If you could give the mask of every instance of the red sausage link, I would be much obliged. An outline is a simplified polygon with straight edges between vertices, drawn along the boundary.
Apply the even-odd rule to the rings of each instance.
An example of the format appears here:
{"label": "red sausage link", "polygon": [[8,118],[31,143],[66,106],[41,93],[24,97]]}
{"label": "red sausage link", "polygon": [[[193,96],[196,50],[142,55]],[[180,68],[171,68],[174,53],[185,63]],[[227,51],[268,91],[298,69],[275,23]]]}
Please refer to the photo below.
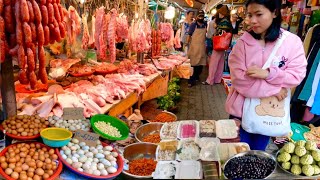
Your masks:
{"label": "red sausage link", "polygon": [[25,69],[26,63],[25,58],[25,54],[24,47],[21,45],[20,44],[18,51],[18,61],[20,69]]}
{"label": "red sausage link", "polygon": [[27,47],[31,47],[30,46],[32,42],[32,33],[31,28],[27,22],[24,22],[23,25],[23,30],[24,34],[25,42],[27,46]]}
{"label": "red sausage link", "polygon": [[48,26],[44,26],[44,45],[48,45],[50,40],[50,31]]}
{"label": "red sausage link", "polygon": [[47,0],[47,4],[53,3],[52,2],[52,0]]}
{"label": "red sausage link", "polygon": [[21,23],[17,22],[16,29],[16,38],[17,44],[22,45],[23,43],[23,34],[22,27]]}
{"label": "red sausage link", "polygon": [[37,40],[37,31],[36,27],[34,23],[30,23],[31,30],[32,36],[32,42],[36,42]]}
{"label": "red sausage link", "polygon": [[37,78],[35,72],[33,71],[31,71],[29,77],[30,83],[30,87],[31,89],[35,89],[36,87],[37,82]]}
{"label": "red sausage link", "polygon": [[0,16],[0,39],[3,40],[5,39],[5,23],[4,19]]}
{"label": "red sausage link", "polygon": [[59,8],[57,4],[55,3],[53,4],[54,10],[54,14],[55,18],[58,22],[58,23],[62,21],[61,18]]}
{"label": "red sausage link", "polygon": [[64,21],[64,15],[63,8],[61,4],[58,4],[59,12],[61,17],[61,21]]}
{"label": "red sausage link", "polygon": [[47,4],[46,3],[46,0],[40,0],[40,4],[43,5]]}
{"label": "red sausage link", "polygon": [[61,38],[59,26],[57,27],[55,27],[55,31],[54,32],[55,36],[55,40],[58,42],[61,42]]}
{"label": "red sausage link", "polygon": [[23,84],[28,84],[29,82],[26,71],[23,69],[22,68],[19,72],[18,76],[19,78],[20,83]]}
{"label": "red sausage link", "polygon": [[41,69],[39,69],[38,76],[43,84],[47,84],[48,82],[48,78],[47,73],[45,68]]}
{"label": "red sausage link", "polygon": [[28,4],[28,8],[29,12],[30,22],[34,22],[34,13],[32,4],[29,0],[27,3]]}
{"label": "red sausage link", "polygon": [[38,35],[37,33],[38,37],[37,35],[38,41],[38,43],[41,47],[43,45],[45,40],[44,39],[44,32],[42,24],[39,24],[37,28]]}
{"label": "red sausage link", "polygon": [[5,6],[10,5],[11,5],[11,0],[4,0],[4,4]]}
{"label": "red sausage link", "polygon": [[49,43],[52,44],[54,43],[55,39],[55,31],[54,33],[55,29],[55,28],[53,24],[50,24],[49,27],[50,33],[51,31],[50,35],[50,39]]}
{"label": "red sausage link", "polygon": [[6,52],[5,45],[5,41],[4,40],[0,40],[0,63],[3,63],[5,60]]}
{"label": "red sausage link", "polygon": [[36,1],[34,0],[32,0],[32,3],[34,12],[34,16],[36,24],[36,25],[41,23],[42,19],[41,12],[39,7]]}
{"label": "red sausage link", "polygon": [[49,23],[53,23],[54,19],[54,8],[52,4],[47,4],[48,13],[48,17]]}
{"label": "red sausage link", "polygon": [[38,46],[38,55],[39,65],[39,69],[45,69],[46,63],[45,56],[45,52],[43,46]]}
{"label": "red sausage link", "polygon": [[42,19],[42,23],[43,25],[47,25],[48,23],[48,11],[46,6],[45,5],[41,5],[41,11]]}
{"label": "red sausage link", "polygon": [[15,30],[14,26],[13,13],[12,8],[9,4],[8,6],[5,6],[4,11],[4,15],[5,27],[6,31],[8,31],[10,33],[14,33]]}
{"label": "red sausage link", "polygon": [[28,67],[28,71],[35,71],[35,59],[34,54],[32,50],[33,49],[27,48],[27,57],[28,63],[27,61]]}
{"label": "red sausage link", "polygon": [[4,4],[3,0],[0,0],[0,14],[2,14],[4,8]]}
{"label": "red sausage link", "polygon": [[10,48],[14,48],[17,44],[16,34],[10,34],[9,41]]}
{"label": "red sausage link", "polygon": [[66,33],[65,28],[62,22],[59,23],[60,34],[61,38],[64,38]]}
{"label": "red sausage link", "polygon": [[9,54],[12,56],[13,56],[17,55],[19,47],[19,45],[16,45],[15,47],[9,50]]}
{"label": "red sausage link", "polygon": [[30,18],[29,14],[28,5],[26,0],[20,0],[21,4],[20,3],[21,14],[21,18],[22,22],[29,22]]}

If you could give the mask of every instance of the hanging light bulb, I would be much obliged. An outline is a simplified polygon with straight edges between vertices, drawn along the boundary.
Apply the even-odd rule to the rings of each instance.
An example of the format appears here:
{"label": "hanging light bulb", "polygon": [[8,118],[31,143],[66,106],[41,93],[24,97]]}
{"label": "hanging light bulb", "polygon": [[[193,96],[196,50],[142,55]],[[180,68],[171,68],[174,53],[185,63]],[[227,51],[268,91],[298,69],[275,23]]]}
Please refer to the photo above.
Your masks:
{"label": "hanging light bulb", "polygon": [[80,0],[80,3],[83,4],[85,3],[85,0]]}
{"label": "hanging light bulb", "polygon": [[175,15],[175,8],[173,6],[169,6],[165,12],[164,18],[167,19],[173,19]]}
{"label": "hanging light bulb", "polygon": [[237,12],[236,8],[235,10],[234,8],[232,11],[231,9],[231,14],[236,14]]}
{"label": "hanging light bulb", "polygon": [[212,15],[215,15],[217,13],[217,9],[213,9],[211,12]]}

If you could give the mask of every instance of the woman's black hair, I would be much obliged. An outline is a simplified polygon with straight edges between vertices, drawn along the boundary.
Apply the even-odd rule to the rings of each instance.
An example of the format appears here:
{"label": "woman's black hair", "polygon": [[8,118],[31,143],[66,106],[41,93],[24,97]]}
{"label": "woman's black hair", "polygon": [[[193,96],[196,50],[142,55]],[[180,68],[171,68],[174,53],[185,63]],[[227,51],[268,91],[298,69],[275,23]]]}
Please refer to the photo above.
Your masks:
{"label": "woman's black hair", "polygon": [[[246,7],[250,6],[249,5],[254,3],[259,4],[264,6],[272,12],[275,12],[276,18],[274,18],[271,25],[267,30],[265,38],[266,43],[267,42],[272,42],[276,40],[277,40],[281,33],[281,29],[280,31],[282,19],[281,16],[281,11],[280,13],[282,1],[280,0],[248,0],[246,4]],[[261,39],[261,35],[255,33],[251,30],[249,33],[256,39]]]}

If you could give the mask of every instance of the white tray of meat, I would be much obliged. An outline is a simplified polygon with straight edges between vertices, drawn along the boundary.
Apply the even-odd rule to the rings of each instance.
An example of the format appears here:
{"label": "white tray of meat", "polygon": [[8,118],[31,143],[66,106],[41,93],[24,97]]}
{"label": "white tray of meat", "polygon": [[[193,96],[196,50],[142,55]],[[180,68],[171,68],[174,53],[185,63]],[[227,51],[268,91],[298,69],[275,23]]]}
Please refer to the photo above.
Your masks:
{"label": "white tray of meat", "polygon": [[176,160],[176,152],[178,144],[178,141],[176,140],[162,140],[158,145],[156,151],[156,160],[159,161],[172,161]]}
{"label": "white tray of meat", "polygon": [[239,129],[236,124],[234,120],[228,119],[226,120],[219,120],[215,123],[216,125],[216,134],[218,138],[223,139],[234,139],[238,137],[238,131]]}
{"label": "white tray of meat", "polygon": [[175,179],[202,179],[203,177],[203,173],[201,165],[202,164],[198,161],[183,161],[179,163],[178,163],[176,167],[176,170]]}
{"label": "white tray of meat", "polygon": [[168,123],[165,123],[162,127],[160,131],[160,138],[163,139],[177,139],[177,132],[179,124],[179,122],[172,122]]}
{"label": "white tray of meat", "polygon": [[198,122],[194,120],[189,120],[187,121],[180,121],[180,123],[178,129],[178,138],[181,139],[194,139],[199,137],[199,122]]}

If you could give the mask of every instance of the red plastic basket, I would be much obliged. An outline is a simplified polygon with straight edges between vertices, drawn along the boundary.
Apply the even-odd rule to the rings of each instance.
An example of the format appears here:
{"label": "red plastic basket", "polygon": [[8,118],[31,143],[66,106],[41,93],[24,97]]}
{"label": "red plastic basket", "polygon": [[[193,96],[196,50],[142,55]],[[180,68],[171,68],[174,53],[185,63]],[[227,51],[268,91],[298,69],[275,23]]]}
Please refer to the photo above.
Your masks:
{"label": "red plastic basket", "polygon": [[[124,164],[123,161],[122,157],[119,155],[118,154],[117,161],[118,167],[117,172],[114,173],[106,176],[98,176],[94,175],[79,171],[66,162],[62,157],[58,149],[56,149],[56,154],[58,154],[59,158],[65,166],[73,172],[81,176],[91,179],[105,179],[103,180],[109,179],[113,179],[115,178],[122,172]],[[109,145],[103,142],[102,142],[102,146],[106,146]],[[116,152],[118,151],[114,150],[112,151]]]}
{"label": "red plastic basket", "polygon": [[[36,139],[40,137],[40,133],[36,135],[30,136],[19,136],[12,134],[6,132],[5,134],[13,139],[20,140],[32,140]],[[4,129],[2,125],[0,125],[0,130],[2,130],[3,132]]]}
{"label": "red plastic basket", "polygon": [[[47,179],[48,180],[54,180],[59,176],[62,171],[63,167],[62,163],[60,159],[58,159],[58,166],[56,170],[52,176]],[[8,150],[11,147],[15,146],[21,143],[16,143],[11,145],[10,145],[1,151],[0,156],[0,157],[5,155],[5,154]],[[1,167],[0,168],[0,174],[7,180],[16,180],[7,175]],[[44,147],[48,149],[46,150],[54,149],[52,148],[51,148],[41,143],[37,142],[24,142],[28,144],[32,143],[36,144],[40,144],[41,147]]]}

